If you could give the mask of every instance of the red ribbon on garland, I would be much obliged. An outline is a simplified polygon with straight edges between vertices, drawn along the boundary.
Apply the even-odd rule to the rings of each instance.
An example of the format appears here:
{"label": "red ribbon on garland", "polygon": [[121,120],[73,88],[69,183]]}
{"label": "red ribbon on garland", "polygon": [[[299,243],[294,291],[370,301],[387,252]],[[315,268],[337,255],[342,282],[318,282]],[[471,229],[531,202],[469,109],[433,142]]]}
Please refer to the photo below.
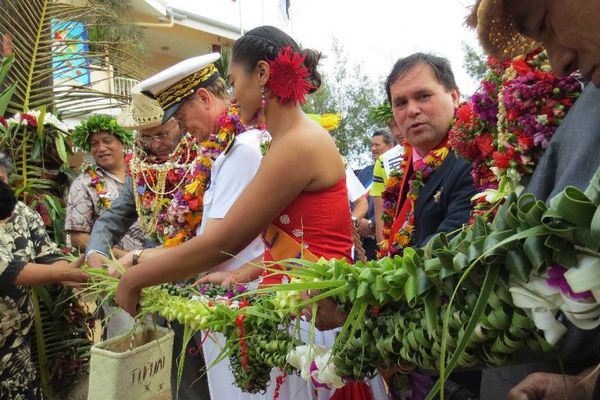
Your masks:
{"label": "red ribbon on garland", "polygon": [[240,338],[240,342],[242,359],[241,364],[244,369],[247,369],[247,352],[246,343],[244,337],[244,331],[243,322],[245,318],[245,314],[241,314],[237,317],[236,322],[237,327],[238,325],[238,333]]}

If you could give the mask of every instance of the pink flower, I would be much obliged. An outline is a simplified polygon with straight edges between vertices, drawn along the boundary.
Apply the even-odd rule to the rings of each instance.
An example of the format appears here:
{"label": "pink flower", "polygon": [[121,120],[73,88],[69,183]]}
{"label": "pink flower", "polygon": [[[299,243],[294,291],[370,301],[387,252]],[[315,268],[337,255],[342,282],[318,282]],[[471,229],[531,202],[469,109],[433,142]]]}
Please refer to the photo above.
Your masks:
{"label": "pink flower", "polygon": [[573,291],[563,275],[567,272],[567,269],[560,265],[551,265],[548,270],[548,275],[547,282],[549,286],[558,288],[565,294],[572,298],[577,300],[593,298],[591,291],[581,292],[583,293],[577,293]]}

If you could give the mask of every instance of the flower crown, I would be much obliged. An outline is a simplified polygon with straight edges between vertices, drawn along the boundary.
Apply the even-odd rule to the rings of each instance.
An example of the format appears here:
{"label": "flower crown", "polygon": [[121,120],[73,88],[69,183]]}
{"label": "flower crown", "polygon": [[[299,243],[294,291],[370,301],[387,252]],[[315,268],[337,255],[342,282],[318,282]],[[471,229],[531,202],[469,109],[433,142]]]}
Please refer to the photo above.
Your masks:
{"label": "flower crown", "polygon": [[304,104],[306,100],[306,96],[310,90],[316,88],[307,79],[310,75],[308,68],[303,65],[306,56],[294,52],[289,45],[279,51],[278,56],[273,60],[269,62],[270,68],[270,77],[267,83],[267,88],[285,104],[298,105]]}
{"label": "flower crown", "polygon": [[115,119],[106,115],[93,115],[84,122],[77,126],[71,135],[72,144],[84,151],[89,152],[90,148],[89,139],[92,134],[99,132],[107,132],[116,136],[127,148],[133,144],[133,132],[125,129],[119,125]]}

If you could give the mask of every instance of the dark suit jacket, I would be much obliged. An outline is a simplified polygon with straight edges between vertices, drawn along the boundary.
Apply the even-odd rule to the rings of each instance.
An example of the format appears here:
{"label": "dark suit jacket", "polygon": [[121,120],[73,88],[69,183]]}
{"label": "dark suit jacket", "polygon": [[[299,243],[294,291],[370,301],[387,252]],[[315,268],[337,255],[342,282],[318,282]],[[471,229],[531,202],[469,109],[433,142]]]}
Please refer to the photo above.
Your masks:
{"label": "dark suit jacket", "polygon": [[[600,165],[600,90],[588,83],[580,97],[570,110],[550,142],[549,146],[539,162],[525,191],[535,194],[541,200],[548,201],[567,186],[575,186],[583,190],[587,188],[590,180]],[[584,331],[578,329],[566,321],[562,321],[569,330],[559,344],[559,352],[564,362],[566,372],[574,374],[590,365],[595,365],[600,359],[600,329]],[[492,400],[505,400],[510,389],[532,372],[541,371],[560,373],[559,363],[555,362],[528,364],[484,370],[481,391],[481,399]],[[550,356],[546,354],[524,356],[529,360],[533,359],[542,360]]]}
{"label": "dark suit jacket", "polygon": [[476,193],[471,173],[471,165],[451,151],[442,164],[433,174],[422,190],[415,203],[415,233],[412,243],[419,247],[424,245],[432,235],[442,232],[450,232],[468,223],[472,207],[471,199]]}

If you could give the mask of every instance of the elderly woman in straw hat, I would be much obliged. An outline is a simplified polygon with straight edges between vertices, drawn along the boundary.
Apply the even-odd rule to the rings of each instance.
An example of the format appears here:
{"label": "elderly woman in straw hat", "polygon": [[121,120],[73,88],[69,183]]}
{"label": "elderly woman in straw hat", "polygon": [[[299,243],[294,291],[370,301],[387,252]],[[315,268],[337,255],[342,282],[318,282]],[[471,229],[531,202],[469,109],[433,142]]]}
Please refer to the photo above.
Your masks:
{"label": "elderly woman in straw hat", "polygon": [[596,0],[478,0],[473,13],[469,19],[469,24],[476,27],[481,44],[488,53],[499,58],[506,59],[522,54],[542,45],[547,49],[553,70],[558,75],[566,75],[579,69],[585,81],[592,81],[596,87],[600,87],[600,3]]}
{"label": "elderly woman in straw hat", "polygon": [[[579,70],[584,80],[593,82],[587,84],[582,94],[566,116],[537,167],[526,190],[543,200],[548,200],[569,185],[585,189],[600,163],[597,153],[600,149],[600,89],[593,86],[600,86],[600,3],[596,0],[478,0],[466,23],[476,29],[482,46],[490,55],[503,60],[526,53],[537,47],[544,46],[548,52],[553,71],[560,76]],[[588,400],[600,398],[600,384],[596,384],[599,372],[596,366],[600,358],[600,330],[582,331],[570,325],[568,331],[559,344],[559,350],[563,363],[530,364],[489,370],[484,371],[481,398],[493,400],[548,399],[583,399]],[[567,375],[560,373],[563,368]]]}

